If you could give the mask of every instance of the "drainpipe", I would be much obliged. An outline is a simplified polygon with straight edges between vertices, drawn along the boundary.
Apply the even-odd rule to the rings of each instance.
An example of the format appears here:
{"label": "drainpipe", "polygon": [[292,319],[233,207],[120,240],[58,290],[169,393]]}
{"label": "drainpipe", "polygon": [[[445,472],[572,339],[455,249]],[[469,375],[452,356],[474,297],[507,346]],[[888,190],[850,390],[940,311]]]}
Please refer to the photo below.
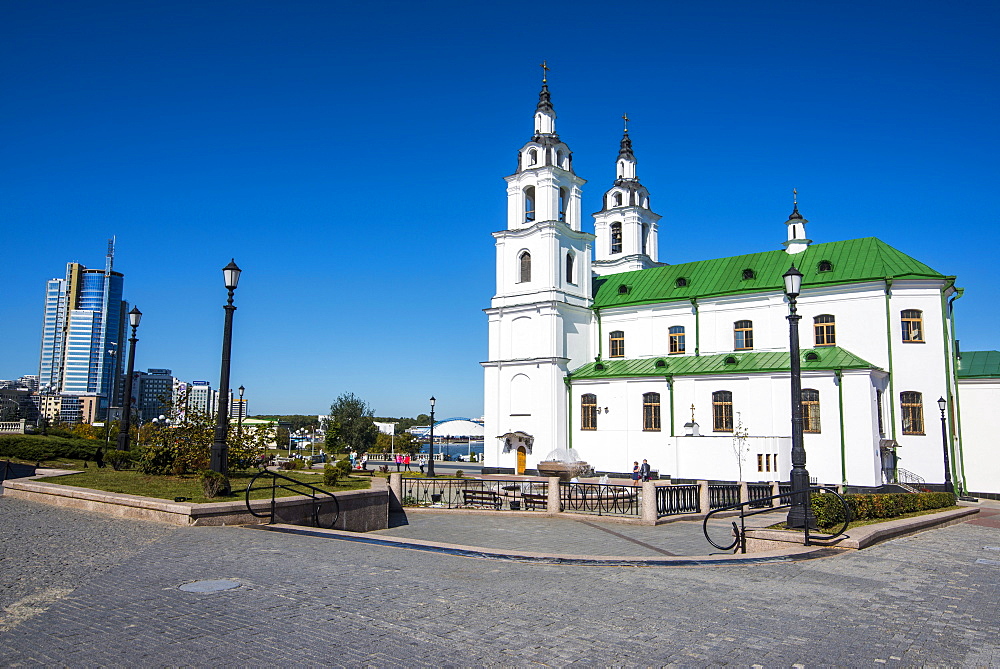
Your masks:
{"label": "drainpipe", "polygon": [[601,316],[599,307],[595,307],[594,311],[597,318],[598,332],[598,340],[597,355],[595,359],[599,361],[602,359],[603,343],[603,337]]}
{"label": "drainpipe", "polygon": [[843,378],[843,373],[842,369],[838,369],[833,372],[837,380],[838,390],[839,412],[840,440],[841,457],[842,485],[848,485],[846,466],[846,438],[844,424]]}
{"label": "drainpipe", "polygon": [[893,280],[887,277],[885,280],[885,304],[888,360],[889,376],[889,386],[890,396],[889,405],[891,432],[892,438],[895,442],[897,436],[896,432],[895,409],[896,398],[894,390],[894,379],[892,359],[892,335],[890,307],[890,293]]}
{"label": "drainpipe", "polygon": [[694,310],[695,320],[695,356],[700,356],[700,322],[699,311],[696,297],[690,298],[690,300]]}
{"label": "drainpipe", "polygon": [[572,450],[572,414],[573,410],[571,386],[571,380],[568,374],[563,378],[567,393],[567,447]]}
{"label": "drainpipe", "polygon": [[675,437],[674,429],[675,422],[674,417],[674,384],[672,375],[666,375],[665,379],[668,384],[670,407],[670,436]]}
{"label": "drainpipe", "polygon": [[[946,375],[948,380],[949,404],[952,410],[949,422],[949,440],[950,460],[952,468],[952,477],[957,483],[961,493],[967,494],[964,466],[964,454],[962,444],[960,403],[959,398],[957,377],[958,361],[956,357],[954,313],[954,302],[964,295],[964,290],[956,288],[955,293],[946,304],[946,298],[942,289],[942,314],[944,319],[950,322],[951,337],[945,340]],[[956,435],[958,445],[956,449]]]}

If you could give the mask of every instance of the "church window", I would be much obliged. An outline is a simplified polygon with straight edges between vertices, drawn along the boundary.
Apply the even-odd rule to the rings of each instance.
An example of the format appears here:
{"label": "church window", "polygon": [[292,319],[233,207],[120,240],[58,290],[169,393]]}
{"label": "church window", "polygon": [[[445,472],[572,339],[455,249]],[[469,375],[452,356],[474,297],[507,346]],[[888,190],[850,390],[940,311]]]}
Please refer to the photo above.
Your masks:
{"label": "church window", "polygon": [[623,331],[614,331],[610,333],[610,338],[609,357],[624,357],[624,335]]}
{"label": "church window", "polygon": [[648,196],[643,196],[641,199],[641,206],[644,208],[648,209],[649,205],[649,201]]}
{"label": "church window", "polygon": [[566,222],[566,213],[567,191],[565,188],[559,188],[559,203],[558,220],[562,222]]}
{"label": "church window", "polygon": [[560,167],[565,167],[564,160],[564,155],[563,151],[559,150],[556,155],[557,155],[557,165]]}
{"label": "church window", "polygon": [[614,254],[621,253],[623,240],[622,233],[622,224],[619,222],[615,222],[611,224],[611,244],[610,253]]}
{"label": "church window", "polygon": [[537,150],[531,149],[528,153],[529,162],[529,166],[537,165],[538,161],[538,157]]}
{"label": "church window", "polygon": [[622,206],[622,197],[621,193],[616,192],[613,196],[614,204],[615,207],[619,207]]}
{"label": "church window", "polygon": [[529,252],[525,251],[519,256],[519,283],[531,282],[531,257]]}
{"label": "church window", "polygon": [[755,272],[751,269],[743,269],[742,276],[743,280],[750,280],[755,278]]}
{"label": "church window", "polygon": [[588,393],[581,396],[581,429],[586,430],[597,430],[597,402],[595,394]]}
{"label": "church window", "polygon": [[876,407],[878,428],[880,438],[885,436],[883,417],[883,408],[882,406],[883,390],[876,390]]}
{"label": "church window", "polygon": [[829,272],[833,270],[833,264],[827,260],[823,260],[818,263],[817,270],[819,272]]}
{"label": "church window", "polygon": [[713,431],[720,432],[733,432],[732,392],[728,391],[717,391],[712,394],[713,412]]}
{"label": "church window", "polygon": [[566,256],[566,279],[567,283],[575,285],[574,276],[574,257],[572,253],[568,253]]}
{"label": "church window", "polygon": [[922,327],[922,311],[910,309],[901,311],[902,341],[912,343],[923,343],[924,339]]}
{"label": "church window", "polygon": [[678,288],[686,287],[688,285],[688,281],[687,278],[683,277],[678,277],[675,282],[675,286]]}
{"label": "church window", "polygon": [[648,225],[644,223],[641,228],[641,253],[646,255],[647,251],[647,241],[649,230]]}
{"label": "church window", "polygon": [[900,393],[901,412],[902,420],[902,430],[903,434],[914,435],[924,435],[924,429],[922,399],[922,394],[918,392],[908,391]]}
{"label": "church window", "polygon": [[734,323],[734,350],[744,350],[753,349],[753,325],[751,320],[741,320]]}
{"label": "church window", "polygon": [[685,328],[682,326],[673,326],[669,328],[669,354],[681,354],[685,352]]}
{"label": "church window", "polygon": [[621,295],[626,295],[630,293],[630,288],[627,284],[623,284],[618,286],[618,294]]}
{"label": "church window", "polygon": [[524,189],[524,199],[525,221],[530,222],[535,220],[535,190],[533,186],[529,186]]}
{"label": "church window", "polygon": [[803,424],[803,431],[809,433],[820,433],[820,404],[818,391],[813,389],[801,389],[801,408]]}
{"label": "church window", "polygon": [[660,394],[652,392],[643,394],[643,431],[659,431],[661,428],[660,413]]}
{"label": "church window", "polygon": [[828,314],[815,316],[814,322],[815,346],[833,346],[836,344],[835,331],[835,316]]}

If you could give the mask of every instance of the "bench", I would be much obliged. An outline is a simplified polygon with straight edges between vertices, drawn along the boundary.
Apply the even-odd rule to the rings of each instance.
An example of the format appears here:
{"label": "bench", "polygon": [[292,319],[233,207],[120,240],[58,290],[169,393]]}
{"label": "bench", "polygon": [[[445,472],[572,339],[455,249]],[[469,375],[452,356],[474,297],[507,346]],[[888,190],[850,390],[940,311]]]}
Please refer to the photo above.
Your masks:
{"label": "bench", "polygon": [[548,505],[548,494],[528,493],[523,493],[522,498],[526,510],[541,509],[547,509]]}
{"label": "bench", "polygon": [[463,503],[466,506],[487,506],[499,510],[501,507],[501,500],[500,495],[495,492],[486,490],[476,490],[462,489]]}

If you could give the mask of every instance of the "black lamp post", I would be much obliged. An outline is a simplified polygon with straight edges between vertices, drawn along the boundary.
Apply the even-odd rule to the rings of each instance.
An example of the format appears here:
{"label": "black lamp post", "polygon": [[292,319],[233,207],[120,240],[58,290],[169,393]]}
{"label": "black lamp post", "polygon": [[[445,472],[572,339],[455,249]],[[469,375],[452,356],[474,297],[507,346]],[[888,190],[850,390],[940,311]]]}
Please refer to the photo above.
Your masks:
{"label": "black lamp post", "polygon": [[816,528],[816,520],[810,504],[808,489],[810,485],[809,476],[806,466],[806,456],[803,437],[803,423],[801,401],[801,379],[799,333],[798,326],[801,316],[797,314],[797,298],[800,293],[803,274],[793,266],[783,275],[784,290],[789,302],[789,314],[786,318],[789,322],[790,353],[792,444],[791,452],[792,468],[791,472],[792,504],[788,514],[786,523],[789,528]]}
{"label": "black lamp post", "polygon": [[132,333],[128,341],[130,342],[126,377],[124,389],[123,405],[117,441],[117,450],[129,450],[129,433],[131,414],[132,387],[134,368],[135,349],[137,341],[136,330],[140,322],[142,314],[135,306],[128,315]]}
{"label": "black lamp post", "polygon": [[429,453],[429,458],[427,472],[428,477],[435,477],[434,464],[434,409],[436,401],[433,395],[430,399],[431,412],[430,410],[430,430]]}
{"label": "black lamp post", "polygon": [[[242,270],[232,261],[223,269],[225,285],[228,291],[228,303],[224,306],[225,312],[225,321],[220,379],[218,415],[214,435],[214,441],[211,449],[210,470],[228,476],[228,456],[226,440],[229,422],[230,364],[233,314],[236,308],[233,304],[233,298]],[[225,490],[220,492],[228,494],[229,490],[227,485]]]}
{"label": "black lamp post", "polygon": [[239,393],[239,401],[238,408],[239,406],[238,419],[238,426],[237,435],[238,439],[241,439],[242,423],[244,412],[245,414],[243,400],[245,389],[245,387],[241,385],[238,389]]}
{"label": "black lamp post", "polygon": [[945,411],[947,406],[946,399],[942,397],[937,401],[941,414],[942,439],[944,458],[944,484],[946,492],[954,492],[954,487],[952,481],[950,468],[948,442]]}

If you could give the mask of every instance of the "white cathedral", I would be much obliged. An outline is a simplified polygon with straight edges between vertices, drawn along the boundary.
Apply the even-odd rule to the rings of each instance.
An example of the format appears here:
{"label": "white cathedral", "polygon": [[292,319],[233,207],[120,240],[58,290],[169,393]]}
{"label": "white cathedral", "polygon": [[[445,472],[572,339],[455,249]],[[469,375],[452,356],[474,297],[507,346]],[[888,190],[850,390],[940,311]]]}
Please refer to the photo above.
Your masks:
{"label": "white cathedral", "polygon": [[489,309],[489,358],[485,363],[485,472],[528,474],[555,449],[567,449],[600,472],[629,473],[635,461],[647,460],[665,478],[762,481],[787,480],[791,466],[790,377],[788,307],[781,276],[793,265],[804,275],[799,299],[804,440],[810,475],[822,483],[876,486],[889,481],[943,483],[946,451],[957,490],[1000,493],[1000,465],[989,420],[1000,404],[1000,352],[959,352],[954,335],[953,304],[963,294],[952,276],[945,276],[874,237],[813,244],[796,205],[786,224],[784,248],[733,257],[671,265],[658,260],[658,220],[646,188],[640,183],[627,125],[616,163],[616,177],[594,219],[594,234],[583,230],[580,189],[586,181],[574,173],[571,151],[556,132],[556,116],[544,78],[530,140],[520,150],[516,172],[507,178],[507,229],[496,233],[496,292]]}

